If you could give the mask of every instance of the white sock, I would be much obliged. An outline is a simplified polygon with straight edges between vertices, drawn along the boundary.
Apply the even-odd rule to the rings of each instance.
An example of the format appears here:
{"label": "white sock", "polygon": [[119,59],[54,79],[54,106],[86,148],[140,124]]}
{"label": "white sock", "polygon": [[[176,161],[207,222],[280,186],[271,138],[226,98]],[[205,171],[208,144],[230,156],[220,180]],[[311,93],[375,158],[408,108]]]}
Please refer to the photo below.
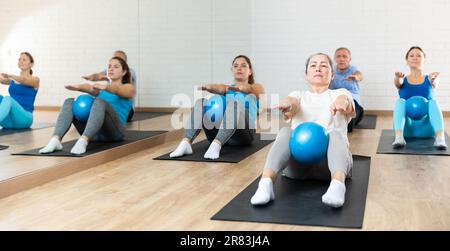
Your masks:
{"label": "white sock", "polygon": [[193,153],[193,152],[192,148],[190,144],[184,140],[182,140],[176,149],[169,155],[171,158],[184,156],[185,155],[189,155]]}
{"label": "white sock", "polygon": [[210,145],[207,151],[204,156],[205,159],[218,159],[220,156],[221,145],[218,143],[213,141]]}
{"label": "white sock", "polygon": [[57,138],[52,138],[47,145],[43,148],[39,150],[40,155],[41,154],[50,153],[57,151],[59,151],[63,149],[63,147],[60,141],[61,140],[55,139]]}
{"label": "white sock", "polygon": [[263,205],[275,199],[272,180],[271,178],[262,178],[259,183],[257,191],[255,193],[251,199],[251,204],[254,205]]}
{"label": "white sock", "polygon": [[76,155],[82,154],[86,152],[86,148],[88,144],[88,141],[83,138],[79,138],[76,143],[71,150],[72,155],[73,154],[78,154]]}
{"label": "white sock", "polygon": [[395,138],[395,140],[392,145],[395,147],[393,148],[400,148],[405,146],[406,144],[406,142],[403,136],[404,135],[396,135]]}
{"label": "white sock", "polygon": [[443,133],[443,135],[436,137],[434,144],[435,147],[441,150],[445,150],[447,149],[447,145],[445,141],[445,136]]}
{"label": "white sock", "polygon": [[345,200],[345,195],[346,189],[345,184],[337,180],[332,180],[329,187],[327,191],[322,197],[322,202],[327,205],[333,207],[337,208],[342,206],[344,204]]}

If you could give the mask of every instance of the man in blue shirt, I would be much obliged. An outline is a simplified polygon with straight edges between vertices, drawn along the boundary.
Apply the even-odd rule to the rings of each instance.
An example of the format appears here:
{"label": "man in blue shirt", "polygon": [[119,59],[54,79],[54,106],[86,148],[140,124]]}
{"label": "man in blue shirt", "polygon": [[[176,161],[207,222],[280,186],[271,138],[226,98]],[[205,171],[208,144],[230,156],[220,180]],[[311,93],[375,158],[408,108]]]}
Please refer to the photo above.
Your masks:
{"label": "man in blue shirt", "polygon": [[351,53],[349,49],[342,47],[336,50],[334,55],[335,67],[335,75],[330,85],[329,89],[337,89],[342,88],[346,89],[351,93],[354,100],[355,105],[356,117],[352,119],[348,125],[348,132],[352,132],[353,127],[357,125],[362,119],[364,114],[364,110],[361,105],[360,96],[360,89],[359,82],[363,80],[361,72],[354,66],[350,65],[351,57]]}
{"label": "man in blue shirt", "polygon": [[[84,79],[90,81],[108,81],[107,74],[107,69],[103,70],[104,71],[81,77]],[[127,61],[127,55],[124,51],[118,50],[119,51],[115,51],[112,57],[117,57],[122,58],[126,63]],[[134,70],[130,67],[131,80],[131,84],[136,88],[136,74]],[[133,107],[131,110],[127,119],[127,123],[131,121],[134,114],[134,99],[133,101]]]}

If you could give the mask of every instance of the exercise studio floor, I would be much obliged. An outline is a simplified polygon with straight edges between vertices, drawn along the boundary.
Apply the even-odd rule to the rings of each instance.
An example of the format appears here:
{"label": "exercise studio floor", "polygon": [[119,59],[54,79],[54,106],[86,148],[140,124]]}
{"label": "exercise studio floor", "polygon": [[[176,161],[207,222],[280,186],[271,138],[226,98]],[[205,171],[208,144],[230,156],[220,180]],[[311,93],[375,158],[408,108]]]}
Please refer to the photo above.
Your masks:
{"label": "exercise studio floor", "polygon": [[[152,159],[166,153],[175,148],[180,139],[172,139],[160,145],[133,154],[1,199],[0,204],[0,230],[206,230],[230,230],[341,230],[337,228],[331,228],[240,222],[212,221],[211,217],[259,176],[270,146],[266,147],[238,164],[167,161],[158,161]],[[376,150],[382,129],[390,129],[392,124],[392,116],[379,115],[376,130],[355,130],[349,137],[353,154],[372,156],[363,230],[450,230],[450,157],[441,156],[377,155]],[[43,129],[28,133],[26,137],[21,137],[17,134],[0,138],[0,143],[8,145],[15,150],[38,147],[46,143],[53,129]],[[9,157],[10,149],[1,151],[2,161],[0,168],[0,177],[9,177],[12,167],[31,166],[43,167],[53,161],[49,157],[37,159],[18,156]],[[171,116],[164,116],[131,125],[133,129],[166,129]],[[55,121],[57,113],[45,112],[37,112],[36,119],[44,121]],[[450,117],[445,118],[446,132],[450,131]],[[15,140],[26,142],[26,146],[13,146]],[[72,128],[68,140],[76,136]]]}

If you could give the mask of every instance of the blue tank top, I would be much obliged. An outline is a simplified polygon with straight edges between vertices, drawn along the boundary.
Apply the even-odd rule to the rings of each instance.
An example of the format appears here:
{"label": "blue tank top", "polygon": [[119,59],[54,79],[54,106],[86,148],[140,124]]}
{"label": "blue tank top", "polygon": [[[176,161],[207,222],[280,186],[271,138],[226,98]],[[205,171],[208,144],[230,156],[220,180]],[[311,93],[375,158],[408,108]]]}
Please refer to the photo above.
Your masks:
{"label": "blue tank top", "polygon": [[126,123],[127,118],[132,107],[132,102],[130,99],[124,98],[106,91],[101,91],[98,96],[100,98],[109,103],[113,108],[116,112],[121,122],[125,125]]}
{"label": "blue tank top", "polygon": [[[253,124],[256,119],[257,114],[259,107],[259,100],[254,97],[253,95],[249,96],[250,94],[232,91],[233,90],[228,90],[226,94],[227,95],[234,95],[234,99],[244,104],[244,106],[247,111],[249,115],[249,121]],[[230,85],[234,87],[237,85],[235,84]]]}
{"label": "blue tank top", "polygon": [[37,94],[38,90],[33,87],[21,84],[16,84],[14,80],[11,80],[8,91],[11,97],[16,101],[27,111],[32,113],[34,110],[34,106],[35,98]]}
{"label": "blue tank top", "polygon": [[404,79],[403,84],[399,90],[400,99],[401,98],[406,100],[411,97],[416,96],[421,96],[426,98],[430,100],[434,98],[434,93],[430,82],[428,78],[428,75],[426,75],[423,84],[413,85],[409,83],[406,77]]}

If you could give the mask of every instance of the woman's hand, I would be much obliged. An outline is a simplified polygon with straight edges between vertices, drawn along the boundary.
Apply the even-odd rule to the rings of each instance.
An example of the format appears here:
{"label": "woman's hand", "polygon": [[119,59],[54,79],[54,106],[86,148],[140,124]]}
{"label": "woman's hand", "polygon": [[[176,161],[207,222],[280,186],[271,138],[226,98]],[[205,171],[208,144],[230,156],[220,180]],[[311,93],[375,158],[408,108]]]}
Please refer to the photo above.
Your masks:
{"label": "woman's hand", "polygon": [[65,88],[72,91],[79,91],[80,89],[79,85],[73,84],[67,84],[69,85],[65,85]]}
{"label": "woman's hand", "polygon": [[284,119],[289,119],[293,117],[294,113],[293,114],[292,103],[287,99],[282,99],[279,104],[274,106],[272,109],[276,110],[280,110],[283,114],[284,115]]}
{"label": "woman's hand", "polygon": [[438,77],[439,79],[440,72],[432,72],[434,73],[430,73],[428,77],[430,82],[433,83],[434,83],[434,82]]}
{"label": "woman's hand", "polygon": [[98,90],[100,91],[105,90],[107,89],[107,85],[97,84],[95,84],[92,86],[94,90]]}
{"label": "woman's hand", "polygon": [[395,72],[395,78],[398,79],[406,77],[404,76],[406,75],[402,72]]}
{"label": "woman's hand", "polygon": [[10,79],[11,77],[12,76],[6,73],[1,73],[1,76],[5,79]]}
{"label": "woman's hand", "polygon": [[202,85],[197,88],[199,91],[209,91],[208,85]]}
{"label": "woman's hand", "polygon": [[350,113],[351,108],[350,102],[346,96],[342,95],[341,94],[330,106],[330,112],[331,112],[333,116],[337,114],[337,112],[341,112],[342,114],[346,114]]}

